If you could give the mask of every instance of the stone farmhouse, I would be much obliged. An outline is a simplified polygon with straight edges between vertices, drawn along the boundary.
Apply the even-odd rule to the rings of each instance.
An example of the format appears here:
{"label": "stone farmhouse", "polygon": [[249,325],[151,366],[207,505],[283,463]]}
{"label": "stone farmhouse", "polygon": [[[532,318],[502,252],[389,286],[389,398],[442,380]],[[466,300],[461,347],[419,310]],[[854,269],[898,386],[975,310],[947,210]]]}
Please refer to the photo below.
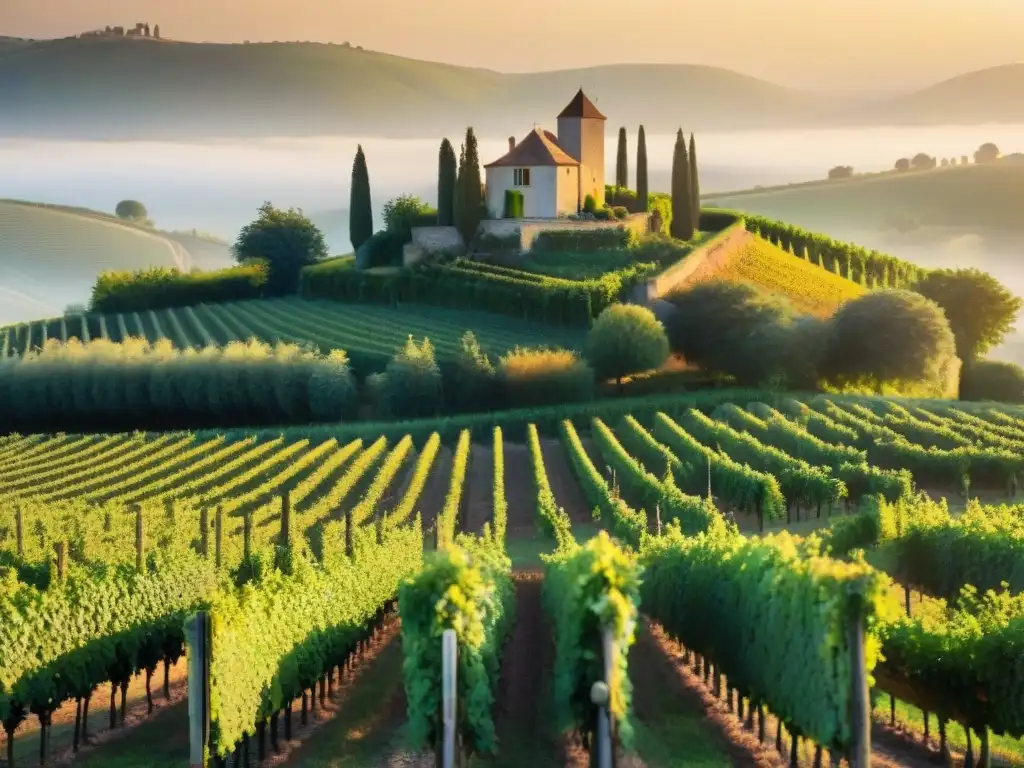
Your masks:
{"label": "stone farmhouse", "polygon": [[486,165],[486,205],[491,216],[497,220],[503,216],[506,189],[514,189],[523,195],[523,216],[530,219],[555,219],[580,212],[587,196],[592,195],[598,209],[604,205],[605,127],[606,119],[581,89],[557,118],[557,135],[537,126],[519,142],[513,136],[509,140],[509,151],[502,157]]}

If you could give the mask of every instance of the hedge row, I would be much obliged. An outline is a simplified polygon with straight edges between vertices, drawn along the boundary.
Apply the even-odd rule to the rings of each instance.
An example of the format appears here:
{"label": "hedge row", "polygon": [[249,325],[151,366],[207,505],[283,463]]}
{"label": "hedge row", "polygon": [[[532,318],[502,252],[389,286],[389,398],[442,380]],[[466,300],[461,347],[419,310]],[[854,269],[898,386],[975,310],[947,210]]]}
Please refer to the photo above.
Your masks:
{"label": "hedge row", "polygon": [[64,346],[51,341],[41,353],[0,362],[0,431],[92,431],[136,429],[182,429],[215,426],[338,421],[350,415],[356,404],[356,388],[343,351],[324,356],[282,343],[273,347],[256,341],[195,350],[175,351],[167,339],[152,345],[138,340],[119,345],[102,339],[83,344],[74,338]]}
{"label": "hedge row", "polygon": [[607,274],[595,280],[575,281],[536,276],[528,273],[497,269],[477,262],[457,261],[450,264],[429,263],[393,273],[371,273],[350,269],[345,264],[327,263],[306,269],[302,275],[301,293],[303,297],[391,304],[417,302],[462,309],[473,309],[499,313],[531,320],[572,327],[588,327],[593,319],[646,276],[646,270],[640,267]]}
{"label": "hedge row", "polygon": [[781,248],[854,282],[871,287],[883,287],[900,288],[913,286],[927,271],[915,265],[883,253],[833,239],[825,235],[810,232],[799,227],[753,214],[744,214],[747,229]]}
{"label": "hedge row", "polygon": [[135,271],[107,271],[100,274],[93,288],[90,306],[92,311],[111,314],[258,298],[262,296],[267,277],[266,265],[252,264],[213,271],[184,273],[176,269],[156,267]]}

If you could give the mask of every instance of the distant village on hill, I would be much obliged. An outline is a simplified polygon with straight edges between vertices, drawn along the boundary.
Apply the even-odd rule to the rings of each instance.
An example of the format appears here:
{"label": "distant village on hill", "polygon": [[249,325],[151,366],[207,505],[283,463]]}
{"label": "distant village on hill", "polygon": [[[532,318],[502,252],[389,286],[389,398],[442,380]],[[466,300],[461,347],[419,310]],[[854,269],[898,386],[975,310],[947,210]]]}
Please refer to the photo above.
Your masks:
{"label": "distant village on hill", "polygon": [[107,26],[103,29],[97,29],[84,32],[77,36],[82,38],[99,37],[152,37],[157,39],[161,39],[160,29],[159,25],[153,25],[152,31],[149,22],[137,22],[134,28],[127,29],[122,26]]}

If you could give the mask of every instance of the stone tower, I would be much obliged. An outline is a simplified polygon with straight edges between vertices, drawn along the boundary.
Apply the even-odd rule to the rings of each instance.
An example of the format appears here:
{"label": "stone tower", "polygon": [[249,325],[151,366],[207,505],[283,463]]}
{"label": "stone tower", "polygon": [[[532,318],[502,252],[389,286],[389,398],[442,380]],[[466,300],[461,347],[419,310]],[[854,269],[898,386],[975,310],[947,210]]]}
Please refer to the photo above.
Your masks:
{"label": "stone tower", "polygon": [[587,196],[592,194],[598,207],[603,206],[605,199],[605,126],[606,118],[587,97],[581,88],[565,109],[557,116],[557,132],[558,142],[562,149],[580,162],[580,207]]}

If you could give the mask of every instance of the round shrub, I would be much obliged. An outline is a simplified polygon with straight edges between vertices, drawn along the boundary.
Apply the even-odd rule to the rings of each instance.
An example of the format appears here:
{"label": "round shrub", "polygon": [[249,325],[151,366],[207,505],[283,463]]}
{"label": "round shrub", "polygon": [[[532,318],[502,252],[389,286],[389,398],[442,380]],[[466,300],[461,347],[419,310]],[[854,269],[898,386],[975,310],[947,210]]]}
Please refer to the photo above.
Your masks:
{"label": "round shrub", "polygon": [[630,304],[614,304],[601,313],[588,334],[585,345],[585,356],[597,376],[602,379],[615,379],[621,388],[623,377],[656,368],[663,364],[669,353],[669,344],[663,325],[648,308]]}
{"label": "round shrub", "polygon": [[625,206],[620,205],[612,206],[612,212],[615,218],[621,220],[626,218],[629,214],[629,213]]}
{"label": "round shrub", "polygon": [[418,346],[411,335],[405,345],[388,364],[385,370],[382,388],[382,404],[390,417],[398,419],[424,417],[436,415],[442,407],[442,374],[437,364],[432,344],[426,338]]}
{"label": "round shrub", "polygon": [[356,383],[351,371],[346,353],[342,350],[332,350],[323,363],[315,368],[308,382],[308,399],[311,415],[316,421],[339,420],[353,416],[358,406],[358,393]]}
{"label": "round shrub", "polygon": [[987,400],[1014,403],[1024,403],[1024,368],[1013,363],[987,360],[977,360],[964,367],[961,377],[960,390],[960,399],[976,401]]}
{"label": "round shrub", "polygon": [[783,322],[791,316],[788,308],[776,299],[762,295],[754,288],[745,284],[717,280],[699,284],[687,290],[667,297],[677,310],[667,321],[667,330],[672,350],[682,355],[690,362],[712,372],[729,372],[734,366],[737,345],[750,336],[754,330],[766,324]]}
{"label": "round shrub", "polygon": [[518,347],[501,358],[499,368],[507,402],[513,408],[542,406],[570,402],[586,401],[593,398],[595,383],[593,370],[572,351],[561,349],[531,349]]}
{"label": "round shrub", "polygon": [[843,305],[832,318],[831,337],[823,360],[823,373],[831,380],[846,384],[872,384],[879,392],[883,384],[923,384],[931,391],[938,393],[947,389],[951,374],[960,372],[954,336],[944,312],[936,303],[914,292],[901,290],[884,290],[870,293]]}

